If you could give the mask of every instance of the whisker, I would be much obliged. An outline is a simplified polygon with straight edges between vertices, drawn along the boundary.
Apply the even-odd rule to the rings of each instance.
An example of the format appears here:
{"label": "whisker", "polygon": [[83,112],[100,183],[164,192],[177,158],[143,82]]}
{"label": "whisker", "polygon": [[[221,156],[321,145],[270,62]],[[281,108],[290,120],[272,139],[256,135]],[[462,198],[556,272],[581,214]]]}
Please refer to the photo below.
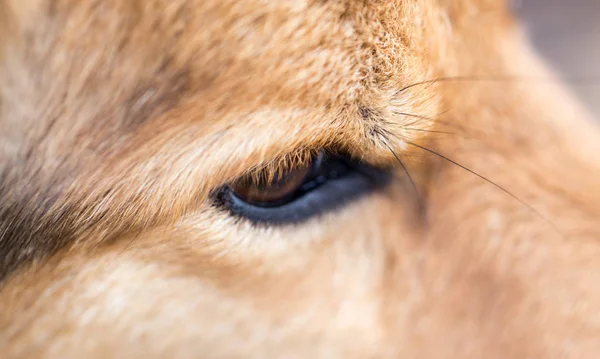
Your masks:
{"label": "whisker", "polygon": [[403,162],[392,148],[388,144],[384,142],[385,145],[389,150],[395,158],[407,176],[409,180],[417,198],[418,206],[418,211],[420,215],[419,219],[420,218],[424,218],[424,204],[421,196],[417,186],[410,173],[408,169]]}
{"label": "whisker", "polygon": [[456,135],[456,133],[443,131],[431,130],[424,129],[412,128],[403,127],[402,129],[404,130],[421,132],[434,133],[452,135]]}
{"label": "whisker", "polygon": [[475,76],[459,76],[441,77],[422,81],[410,84],[400,89],[396,92],[396,95],[406,91],[414,87],[424,85],[432,85],[438,82],[458,82],[462,81],[481,82],[520,82],[531,81],[545,83],[559,83],[563,81],[572,85],[585,86],[600,86],[600,78],[592,77],[552,78],[544,77],[509,75],[505,76]]}
{"label": "whisker", "polygon": [[462,169],[476,176],[495,187],[519,202],[526,207],[544,221],[548,224],[559,234],[564,237],[563,233],[561,232],[555,224],[526,202],[509,191],[505,188],[494,182],[482,175],[451,159],[437,152],[427,148],[411,142],[406,143],[423,150],[457,166]]}
{"label": "whisker", "polygon": [[[433,124],[439,123],[465,131],[470,130],[471,132],[475,132],[475,130],[471,128],[460,125],[456,123],[452,123],[438,118],[436,118],[442,116],[451,110],[447,110],[442,112],[434,117],[431,117],[415,114],[403,112],[398,112],[394,111],[393,113],[396,115],[409,117],[411,118],[415,118],[419,120],[423,120],[429,122]],[[408,126],[414,125],[419,121],[414,121],[405,125]]]}
{"label": "whisker", "polygon": [[449,112],[449,110],[447,110],[433,117],[431,117],[403,112],[399,112],[393,111],[394,114],[409,117],[415,118],[431,122],[439,122],[436,118],[445,114]]}

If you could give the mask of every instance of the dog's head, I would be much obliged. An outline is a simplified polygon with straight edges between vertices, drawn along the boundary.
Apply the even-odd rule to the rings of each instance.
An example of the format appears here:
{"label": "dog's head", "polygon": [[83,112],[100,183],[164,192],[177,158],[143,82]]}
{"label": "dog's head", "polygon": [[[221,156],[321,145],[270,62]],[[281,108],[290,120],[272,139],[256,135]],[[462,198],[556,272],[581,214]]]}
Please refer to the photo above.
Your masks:
{"label": "dog's head", "polygon": [[496,0],[319,1],[315,0],[133,0],[129,1],[7,0],[0,4],[0,343],[8,357],[337,358],[413,357],[424,358],[594,357],[600,350],[600,210],[598,136],[584,114],[530,50],[506,3]]}

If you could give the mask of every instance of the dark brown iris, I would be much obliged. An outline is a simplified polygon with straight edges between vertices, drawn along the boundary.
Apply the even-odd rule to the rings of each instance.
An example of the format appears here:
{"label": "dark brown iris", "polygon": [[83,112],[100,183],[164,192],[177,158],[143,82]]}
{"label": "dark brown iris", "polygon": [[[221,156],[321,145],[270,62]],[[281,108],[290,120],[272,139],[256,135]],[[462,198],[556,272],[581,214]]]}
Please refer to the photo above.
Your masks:
{"label": "dark brown iris", "polygon": [[313,170],[313,165],[314,161],[308,161],[308,163],[278,175],[271,180],[257,179],[256,176],[247,176],[239,180],[230,186],[235,195],[246,202],[257,205],[266,206],[276,205],[292,198],[301,188]]}

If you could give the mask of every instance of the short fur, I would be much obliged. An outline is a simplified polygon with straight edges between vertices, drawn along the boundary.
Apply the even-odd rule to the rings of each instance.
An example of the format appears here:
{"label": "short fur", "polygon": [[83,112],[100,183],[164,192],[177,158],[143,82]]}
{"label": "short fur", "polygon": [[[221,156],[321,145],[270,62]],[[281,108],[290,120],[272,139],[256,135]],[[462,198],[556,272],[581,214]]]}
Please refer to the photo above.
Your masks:
{"label": "short fur", "polygon": [[[198,358],[400,358],[596,358],[600,348],[600,195],[598,191],[600,136],[586,114],[532,51],[504,1],[497,0],[304,0],[284,1],[262,0],[3,0],[0,5],[0,347],[5,358]],[[213,190],[259,167],[281,170],[279,161],[322,148],[339,148],[376,165],[391,166],[403,161],[416,185],[415,192],[400,165],[390,186],[347,206],[301,224],[281,227],[255,226],[214,205]]]}

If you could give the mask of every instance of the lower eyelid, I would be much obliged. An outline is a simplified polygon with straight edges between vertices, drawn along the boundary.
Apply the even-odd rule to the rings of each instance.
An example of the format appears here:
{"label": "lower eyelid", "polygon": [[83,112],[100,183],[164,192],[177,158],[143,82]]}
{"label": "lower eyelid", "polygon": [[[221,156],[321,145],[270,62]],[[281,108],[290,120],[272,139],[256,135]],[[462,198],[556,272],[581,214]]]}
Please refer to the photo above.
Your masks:
{"label": "lower eyelid", "polygon": [[[231,194],[228,199],[230,209],[234,214],[245,218],[254,223],[260,223],[277,225],[298,223],[309,218],[320,214],[328,210],[343,204],[343,203],[325,197],[329,197],[320,191],[323,191],[331,193],[334,186],[331,182],[323,185],[319,190],[309,192],[300,199],[277,208],[259,207],[254,207],[248,204]],[[352,187],[356,188],[363,187],[356,180]]]}

